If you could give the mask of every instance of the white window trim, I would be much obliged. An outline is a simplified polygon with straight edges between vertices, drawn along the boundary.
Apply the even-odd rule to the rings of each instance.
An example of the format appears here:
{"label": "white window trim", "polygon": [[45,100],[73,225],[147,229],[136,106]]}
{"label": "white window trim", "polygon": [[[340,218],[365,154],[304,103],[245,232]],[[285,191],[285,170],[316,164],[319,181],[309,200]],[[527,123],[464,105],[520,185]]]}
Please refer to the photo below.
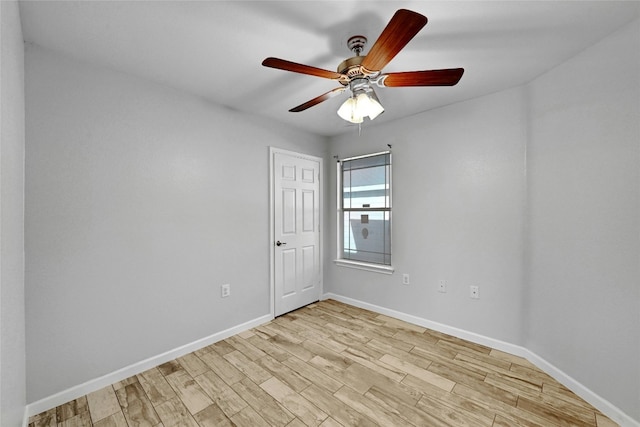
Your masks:
{"label": "white window trim", "polygon": [[[337,177],[337,214],[336,218],[337,230],[337,252],[338,258],[333,261],[337,266],[351,268],[378,273],[387,274],[392,274],[395,270],[393,265],[389,265],[350,260],[341,258],[343,251],[343,244],[344,232],[343,228],[342,191],[342,170],[341,163],[345,161],[385,154],[391,155],[391,150],[346,158],[338,160],[336,173]],[[391,168],[390,175],[391,183],[389,196],[390,198],[390,225],[391,236],[393,236],[392,227],[392,218],[393,204],[392,200],[393,184],[392,174],[393,172],[393,160],[391,156]],[[390,241],[391,254],[392,264],[393,262],[393,245]]]}
{"label": "white window trim", "polygon": [[395,271],[394,267],[390,265],[386,265],[370,263],[341,259],[337,259],[333,262],[338,266],[351,268],[368,271],[379,273],[387,274],[391,274]]}

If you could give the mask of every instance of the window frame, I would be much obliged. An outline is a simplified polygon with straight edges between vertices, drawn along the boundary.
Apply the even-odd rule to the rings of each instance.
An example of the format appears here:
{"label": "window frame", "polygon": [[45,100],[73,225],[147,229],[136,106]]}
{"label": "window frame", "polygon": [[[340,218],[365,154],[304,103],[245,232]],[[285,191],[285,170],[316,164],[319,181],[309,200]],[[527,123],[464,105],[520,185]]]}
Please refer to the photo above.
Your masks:
{"label": "window frame", "polygon": [[[350,157],[343,159],[338,159],[336,172],[337,178],[337,214],[336,218],[337,232],[337,257],[333,262],[339,266],[352,268],[391,275],[394,271],[393,263],[392,230],[392,203],[393,181],[392,177],[393,165],[392,152],[389,150],[374,153]],[[343,162],[376,156],[389,155],[389,207],[382,209],[374,209],[389,213],[389,236],[390,240],[389,245],[390,265],[371,262],[352,260],[344,258],[344,214],[345,210],[343,205],[344,201],[343,184]],[[359,208],[349,208],[345,211],[357,211]]]}

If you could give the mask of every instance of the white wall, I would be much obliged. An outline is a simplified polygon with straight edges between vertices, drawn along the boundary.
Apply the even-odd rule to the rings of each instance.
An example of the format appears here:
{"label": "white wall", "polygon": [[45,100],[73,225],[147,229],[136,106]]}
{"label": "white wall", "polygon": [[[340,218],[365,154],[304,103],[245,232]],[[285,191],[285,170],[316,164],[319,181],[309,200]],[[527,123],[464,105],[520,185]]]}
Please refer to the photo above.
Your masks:
{"label": "white wall", "polygon": [[0,100],[0,266],[0,426],[8,427],[21,426],[26,400],[25,363],[24,260],[24,152],[25,146],[24,51],[22,34],[17,1],[0,1]]}
{"label": "white wall", "polygon": [[[28,401],[32,402],[145,359],[269,313],[268,145],[324,156],[326,140],[216,106],[198,98],[138,78],[75,62],[35,46],[26,46],[27,149],[26,156],[26,270]],[[221,300],[219,285],[231,283],[231,298]]]}
{"label": "white wall", "polygon": [[[453,105],[380,126],[367,121],[359,138],[356,131],[332,140],[330,154],[344,157],[381,151],[392,143],[393,161],[393,218],[392,243],[394,274],[389,275],[334,266],[336,241],[335,222],[327,237],[329,250],[325,268],[325,290],[344,296],[516,344],[521,344],[522,332],[523,235],[524,230],[526,114],[524,89],[516,88],[478,99]],[[469,285],[480,286],[480,300],[469,299]],[[436,291],[439,280],[447,280],[447,294]],[[410,286],[402,285],[402,273],[410,273]],[[335,188],[335,162],[331,162],[332,182],[328,184]],[[335,215],[335,197],[330,197],[330,211]],[[455,90],[450,88],[412,90],[425,90],[425,97],[432,90]]]}
{"label": "white wall", "polygon": [[529,87],[531,102],[531,132],[528,153],[529,218],[528,282],[528,326],[527,347],[636,419],[640,420],[640,58],[640,23],[636,21],[536,80]]}

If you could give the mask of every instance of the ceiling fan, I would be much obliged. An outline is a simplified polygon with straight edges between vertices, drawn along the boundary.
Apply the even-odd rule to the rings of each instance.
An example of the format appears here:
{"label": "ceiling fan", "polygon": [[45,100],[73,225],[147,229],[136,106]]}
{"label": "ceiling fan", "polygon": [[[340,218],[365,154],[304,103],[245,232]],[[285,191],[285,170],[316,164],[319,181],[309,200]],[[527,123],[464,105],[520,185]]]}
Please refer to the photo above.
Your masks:
{"label": "ceiling fan", "polygon": [[393,16],[366,56],[360,56],[367,41],[366,37],[359,34],[348,39],[348,47],[357,55],[343,61],[338,67],[336,72],[272,57],[267,58],[262,62],[262,66],[325,78],[337,81],[341,86],[308,101],[289,110],[291,113],[303,111],[339,94],[350,88],[351,95],[338,110],[338,115],[344,119],[353,123],[362,123],[364,117],[368,117],[372,120],[384,111],[374,91],[372,86],[385,87],[436,86],[452,86],[458,83],[465,70],[461,68],[385,73],[381,71],[427,23],[427,18],[419,13],[400,8]]}

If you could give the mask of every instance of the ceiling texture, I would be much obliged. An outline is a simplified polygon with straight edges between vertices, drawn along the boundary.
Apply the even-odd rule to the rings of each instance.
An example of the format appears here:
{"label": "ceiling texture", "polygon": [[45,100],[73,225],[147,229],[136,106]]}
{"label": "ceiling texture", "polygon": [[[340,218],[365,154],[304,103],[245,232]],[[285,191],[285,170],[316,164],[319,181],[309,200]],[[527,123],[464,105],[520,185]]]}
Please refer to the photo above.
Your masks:
{"label": "ceiling texture", "polygon": [[426,16],[429,22],[382,71],[397,72],[462,67],[466,71],[458,85],[450,87],[375,88],[386,111],[373,122],[366,119],[362,126],[370,126],[524,84],[565,61],[640,15],[640,1],[245,1],[20,1],[20,9],[25,41],[59,52],[74,58],[144,78],[191,93],[228,108],[278,121],[315,134],[330,136],[352,131],[358,127],[339,118],[335,112],[348,96],[346,92],[300,113],[290,113],[289,109],[339,86],[332,80],[263,67],[261,61],[270,56],[334,71],[341,61],[355,55],[347,48],[347,40],[354,35],[364,35],[370,41],[363,51],[364,56],[398,8],[410,9]]}

